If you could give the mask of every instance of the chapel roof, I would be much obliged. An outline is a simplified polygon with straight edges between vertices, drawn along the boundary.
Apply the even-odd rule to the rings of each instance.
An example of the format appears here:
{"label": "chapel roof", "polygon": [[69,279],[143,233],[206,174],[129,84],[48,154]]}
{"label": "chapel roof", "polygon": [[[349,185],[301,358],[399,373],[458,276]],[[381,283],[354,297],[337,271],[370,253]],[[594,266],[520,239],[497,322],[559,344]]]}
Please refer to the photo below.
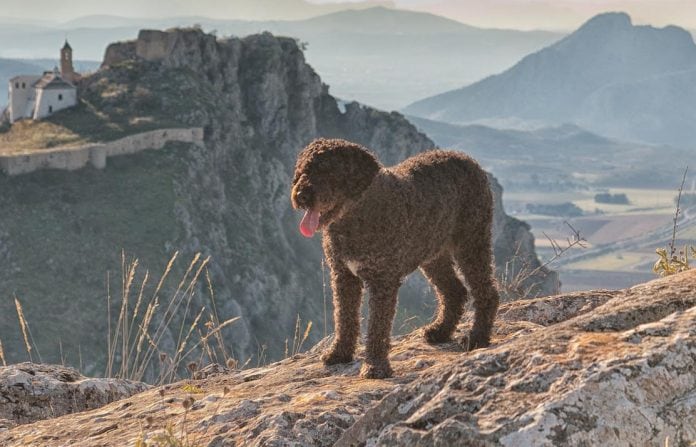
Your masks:
{"label": "chapel roof", "polygon": [[19,75],[11,78],[9,80],[10,83],[19,82],[24,82],[33,83],[41,79],[41,76],[37,75]]}
{"label": "chapel roof", "polygon": [[34,84],[34,87],[38,89],[73,89],[76,87],[69,82],[63,79],[58,73],[54,72],[48,72]]}

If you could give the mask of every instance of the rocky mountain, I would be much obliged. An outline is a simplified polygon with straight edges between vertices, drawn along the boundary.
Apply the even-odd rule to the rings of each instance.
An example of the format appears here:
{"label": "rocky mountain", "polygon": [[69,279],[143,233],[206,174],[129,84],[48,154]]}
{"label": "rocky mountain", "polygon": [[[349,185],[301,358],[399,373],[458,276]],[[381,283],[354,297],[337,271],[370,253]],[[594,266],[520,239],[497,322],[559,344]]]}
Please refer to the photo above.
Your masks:
{"label": "rocky mountain", "polygon": [[301,20],[285,21],[256,20],[252,21],[228,20],[196,16],[156,19],[88,18],[62,25],[40,29],[17,27],[0,29],[0,41],[7,42],[0,51],[32,57],[54,55],[67,32],[76,57],[102,59],[106,44],[129,39],[142,28],[164,29],[199,24],[204,30],[222,35],[244,36],[267,31],[279,35],[296,37],[306,44],[305,57],[330,87],[333,95],[388,110],[397,109],[423,97],[460,86],[464,82],[473,82],[508,67],[524,56],[560,39],[562,33],[482,29],[430,14],[397,10],[383,7],[374,7],[367,9],[350,9]]}
{"label": "rocky mountain", "polygon": [[[583,292],[509,303],[501,307],[491,347],[467,353],[456,342],[435,346],[425,344],[419,331],[395,339],[391,352],[396,377],[386,380],[359,379],[360,358],[350,364],[324,368],[318,356],[331,340],[327,339],[308,352],[265,367],[243,371],[219,369],[185,381],[150,390],[93,411],[46,420],[0,432],[0,444],[10,447],[32,445],[117,446],[166,440],[211,447],[304,445],[321,446],[434,446],[457,445],[488,446],[581,446],[594,445],[689,446],[696,440],[696,272],[692,271],[622,290]],[[461,335],[470,323],[463,323],[459,329]]]}
{"label": "rocky mountain", "polygon": [[681,145],[690,144],[696,135],[687,119],[696,113],[691,89],[687,88],[696,68],[696,46],[691,35],[686,30],[673,26],[658,28],[633,25],[629,16],[623,13],[608,13],[594,17],[572,34],[552,45],[526,57],[507,71],[462,88],[416,102],[405,109],[407,113],[427,118],[455,123],[488,122],[504,127],[511,122],[520,121],[541,125],[573,123],[614,138]]}
{"label": "rocky mountain", "polygon": [[[300,216],[290,207],[289,186],[297,152],[317,136],[348,138],[373,149],[387,166],[435,145],[397,113],[386,113],[355,103],[340,106],[307,62],[294,39],[262,34],[243,38],[219,39],[198,29],[140,32],[137,40],[113,44],[107,50],[102,70],[80,81],[81,105],[53,116],[48,122],[94,139],[110,129],[127,129],[140,123],[203,127],[204,147],[182,145],[110,159],[105,170],[41,171],[14,177],[0,176],[0,207],[11,212],[0,213],[0,295],[20,299],[37,347],[33,355],[43,354],[43,360],[58,362],[61,357],[74,366],[82,362],[83,371],[102,374],[109,326],[107,300],[113,317],[119,313],[118,302],[126,283],[122,266],[136,256],[141,267],[134,282],[140,284],[147,268],[150,281],[144,288],[152,292],[174,251],[180,254],[159,296],[173,296],[195,252],[212,257],[208,270],[220,319],[242,317],[223,332],[236,359],[257,362],[283,355],[287,338],[292,342],[297,317],[314,322],[308,344],[330,331],[330,296],[322,269],[320,241],[303,239],[297,228]],[[501,272],[510,264],[539,267],[527,225],[504,215],[500,189],[496,184],[496,256]],[[426,321],[432,311],[432,299],[424,281],[416,277],[402,291],[399,321]],[[13,299],[0,300],[0,337],[10,361],[26,358]],[[557,289],[557,277],[544,269],[528,282],[538,294]],[[195,290],[195,305],[211,306],[207,285]],[[164,340],[170,345],[177,345],[174,330]]]}

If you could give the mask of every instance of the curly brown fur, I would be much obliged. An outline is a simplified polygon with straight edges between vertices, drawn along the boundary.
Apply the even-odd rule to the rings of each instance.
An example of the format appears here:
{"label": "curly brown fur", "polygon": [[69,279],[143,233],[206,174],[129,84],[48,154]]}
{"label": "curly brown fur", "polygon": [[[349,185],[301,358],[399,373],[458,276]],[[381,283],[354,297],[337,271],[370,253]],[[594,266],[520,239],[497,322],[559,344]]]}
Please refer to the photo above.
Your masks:
{"label": "curly brown fur", "polygon": [[323,247],[331,270],[336,336],[332,346],[322,358],[326,365],[349,362],[353,357],[360,331],[359,316],[364,283],[370,293],[366,358],[361,374],[370,378],[383,378],[393,375],[388,359],[391,329],[396,307],[398,289],[406,275],[420,268],[433,287],[438,299],[438,310],[434,319],[424,330],[427,342],[440,343],[450,339],[463,312],[468,292],[456,271],[462,272],[474,299],[475,317],[469,340],[469,349],[488,346],[499,299],[493,275],[491,241],[493,202],[486,174],[474,160],[461,153],[435,150],[416,155],[393,167],[384,168],[366,148],[344,140],[319,138],[310,144],[299,154],[292,186],[291,201],[296,209],[310,210],[306,214],[319,213],[318,228],[303,222],[304,228],[323,229]]}

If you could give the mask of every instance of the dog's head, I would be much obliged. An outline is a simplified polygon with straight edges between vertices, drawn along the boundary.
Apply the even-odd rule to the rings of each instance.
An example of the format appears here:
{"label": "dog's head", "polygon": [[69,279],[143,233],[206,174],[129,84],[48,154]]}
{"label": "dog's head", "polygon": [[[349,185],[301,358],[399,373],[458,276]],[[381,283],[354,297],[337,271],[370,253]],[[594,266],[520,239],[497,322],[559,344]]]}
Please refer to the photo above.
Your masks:
{"label": "dog's head", "polygon": [[360,145],[339,139],[316,139],[299,153],[292,184],[291,201],[295,209],[306,210],[299,229],[305,237],[311,237],[316,230],[332,222],[339,214],[344,205],[350,201],[358,198],[370,184],[380,168],[380,164],[372,153]]}

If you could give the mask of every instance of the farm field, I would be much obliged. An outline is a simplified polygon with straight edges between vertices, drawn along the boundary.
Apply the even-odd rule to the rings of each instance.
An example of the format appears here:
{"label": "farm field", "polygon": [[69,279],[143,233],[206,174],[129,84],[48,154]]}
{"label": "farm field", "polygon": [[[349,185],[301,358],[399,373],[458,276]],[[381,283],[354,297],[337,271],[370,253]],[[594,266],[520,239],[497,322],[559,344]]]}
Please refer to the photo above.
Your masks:
{"label": "farm field", "polygon": [[[658,189],[612,188],[608,190],[552,193],[525,193],[521,192],[505,193],[505,204],[508,212],[530,224],[539,256],[543,259],[550,259],[554,254],[549,237],[564,247],[566,239],[573,235],[568,223],[578,231],[587,242],[585,250],[577,247],[550,266],[560,272],[563,292],[593,289],[615,289],[627,287],[656,277],[651,268],[657,259],[655,249],[666,246],[670,240],[675,206],[675,190]],[[572,203],[584,211],[582,216],[567,218],[526,213],[526,204],[558,204],[567,202]],[[686,218],[681,219],[677,229],[677,246],[696,243],[696,222],[691,221],[694,213],[690,210],[685,211]],[[626,205],[596,203],[593,196],[599,192],[622,193],[628,196],[630,203]]]}

